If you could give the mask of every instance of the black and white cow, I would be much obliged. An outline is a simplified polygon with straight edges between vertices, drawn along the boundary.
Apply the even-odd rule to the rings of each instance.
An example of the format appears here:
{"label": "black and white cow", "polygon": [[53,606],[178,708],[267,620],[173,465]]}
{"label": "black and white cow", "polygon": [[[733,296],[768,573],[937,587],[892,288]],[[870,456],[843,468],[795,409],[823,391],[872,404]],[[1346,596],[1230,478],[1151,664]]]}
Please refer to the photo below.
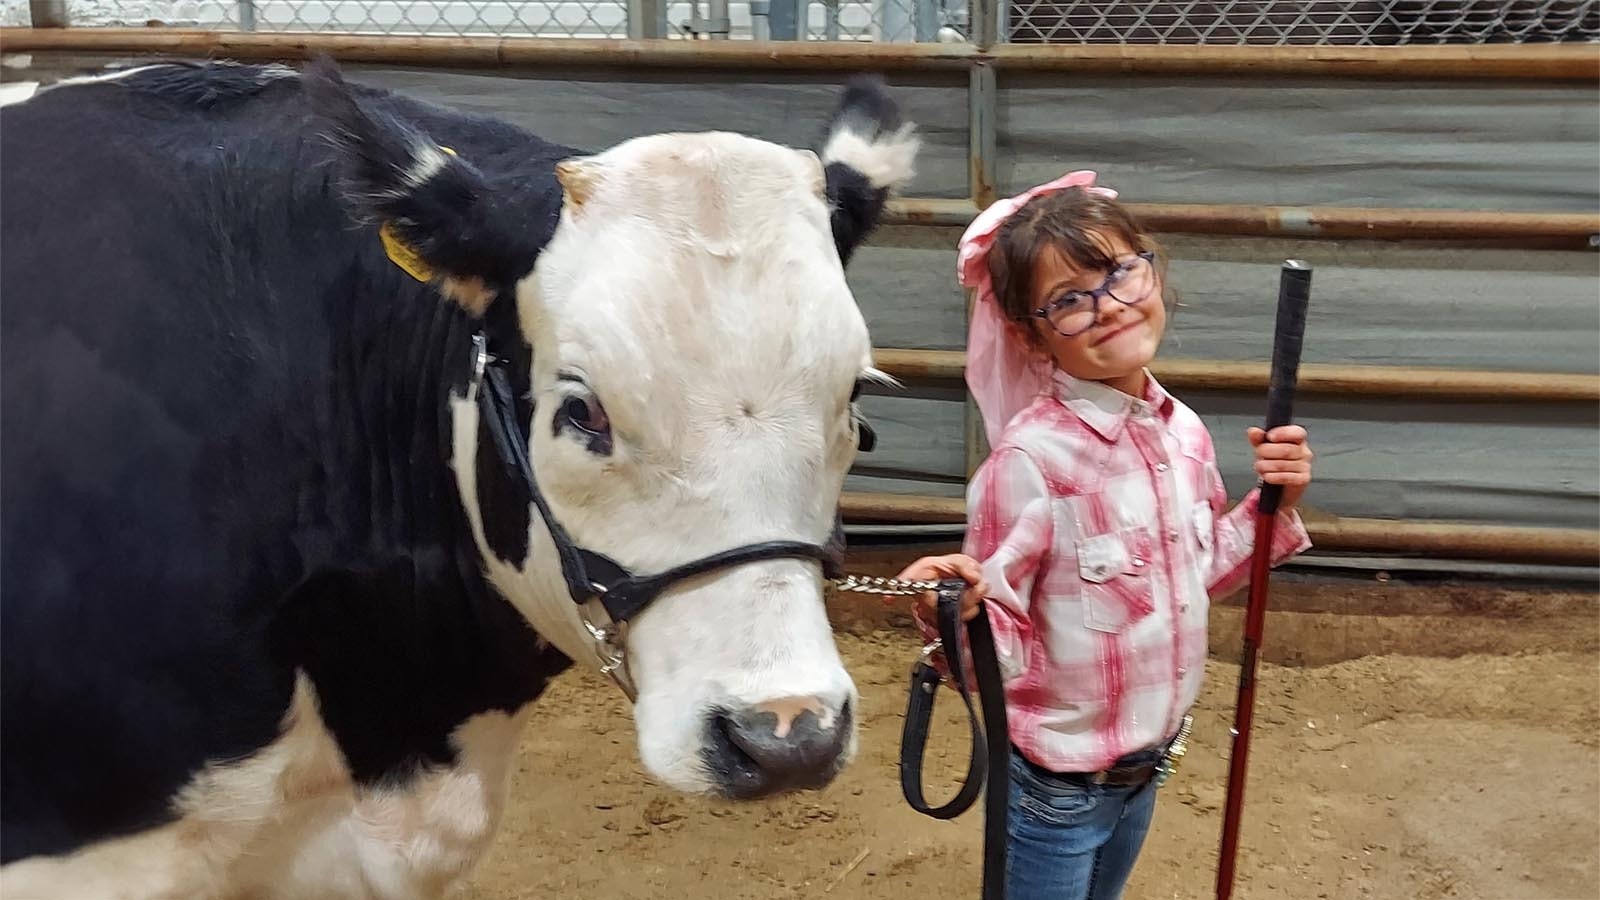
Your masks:
{"label": "black and white cow", "polygon": [[[918,141],[878,82],[851,84],[817,154],[729,133],[651,135],[586,156],[504,124],[347,83],[329,61],[307,67],[166,63],[44,89],[0,111],[0,434],[0,849],[5,897],[430,896],[459,881],[490,840],[525,711],[553,674],[597,655],[544,520],[480,416],[477,334],[509,376],[516,427],[551,515],[572,542],[644,574],[759,541],[827,542],[844,476],[859,445],[853,392],[874,373],[867,330],[842,271],[894,188],[909,177]],[[854,689],[831,640],[817,559],[784,557],[730,565],[676,582],[632,622],[625,641],[640,755],[649,773],[678,789],[743,798],[827,784],[855,750]]]}

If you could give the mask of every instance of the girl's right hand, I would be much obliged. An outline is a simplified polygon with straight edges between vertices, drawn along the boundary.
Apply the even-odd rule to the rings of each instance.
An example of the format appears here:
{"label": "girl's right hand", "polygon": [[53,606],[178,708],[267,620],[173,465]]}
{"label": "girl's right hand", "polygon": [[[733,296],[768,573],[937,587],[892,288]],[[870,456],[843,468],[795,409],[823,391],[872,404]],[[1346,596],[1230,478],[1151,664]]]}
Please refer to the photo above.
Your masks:
{"label": "girl's right hand", "polygon": [[[914,562],[896,576],[897,580],[938,580],[948,578],[961,578],[969,584],[961,600],[961,620],[966,623],[975,617],[988,590],[980,564],[965,554],[951,554],[946,556],[924,557]],[[937,627],[937,595],[928,590],[919,595],[912,611],[926,626]]]}

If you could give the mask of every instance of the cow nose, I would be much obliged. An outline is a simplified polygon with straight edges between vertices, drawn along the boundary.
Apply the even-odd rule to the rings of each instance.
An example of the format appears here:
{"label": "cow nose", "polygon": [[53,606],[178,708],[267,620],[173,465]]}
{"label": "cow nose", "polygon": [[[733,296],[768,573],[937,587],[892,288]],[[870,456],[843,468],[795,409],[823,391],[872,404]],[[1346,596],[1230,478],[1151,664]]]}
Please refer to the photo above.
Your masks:
{"label": "cow nose", "polygon": [[721,776],[730,795],[743,800],[787,791],[820,788],[832,781],[839,771],[851,731],[852,711],[848,700],[834,710],[818,697],[787,697],[725,712],[712,721],[712,771]]}

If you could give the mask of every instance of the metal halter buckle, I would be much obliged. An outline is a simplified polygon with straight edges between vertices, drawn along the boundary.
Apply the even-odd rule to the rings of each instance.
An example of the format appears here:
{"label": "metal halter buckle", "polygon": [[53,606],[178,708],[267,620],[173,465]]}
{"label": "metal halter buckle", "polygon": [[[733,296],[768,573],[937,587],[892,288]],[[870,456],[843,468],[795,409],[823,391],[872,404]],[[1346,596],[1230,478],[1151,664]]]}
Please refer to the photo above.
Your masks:
{"label": "metal halter buckle", "polygon": [[[923,646],[919,655],[917,662],[913,667],[913,673],[925,668],[932,669],[937,672],[930,662],[933,655],[942,651],[943,644],[941,639],[936,638],[931,642]],[[943,673],[938,673],[938,681],[923,683],[924,690],[932,692],[937,683],[948,683],[948,676]]]}
{"label": "metal halter buckle", "polygon": [[596,657],[600,665],[600,673],[608,677],[623,691],[630,701],[636,700],[636,690],[627,667],[626,654],[627,624],[611,622],[597,596],[579,607],[581,621],[593,640]]}

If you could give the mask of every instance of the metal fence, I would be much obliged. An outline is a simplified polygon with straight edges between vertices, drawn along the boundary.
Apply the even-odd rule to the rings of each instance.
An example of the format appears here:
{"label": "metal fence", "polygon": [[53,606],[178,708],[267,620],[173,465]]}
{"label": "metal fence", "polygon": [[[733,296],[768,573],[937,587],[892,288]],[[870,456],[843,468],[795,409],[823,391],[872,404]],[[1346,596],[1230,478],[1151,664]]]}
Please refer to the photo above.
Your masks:
{"label": "metal fence", "polygon": [[[147,24],[252,31],[452,36],[487,35],[588,38],[657,37],[683,39],[963,42],[973,39],[966,0],[442,0],[67,0],[67,18],[71,25],[143,26]],[[1164,0],[1007,0],[1001,4],[998,30],[1001,41],[1036,44],[1240,45],[1366,45],[1600,42],[1600,0],[1356,0],[1211,0],[1205,3]],[[29,25],[29,0],[2,0],[0,23]]]}

